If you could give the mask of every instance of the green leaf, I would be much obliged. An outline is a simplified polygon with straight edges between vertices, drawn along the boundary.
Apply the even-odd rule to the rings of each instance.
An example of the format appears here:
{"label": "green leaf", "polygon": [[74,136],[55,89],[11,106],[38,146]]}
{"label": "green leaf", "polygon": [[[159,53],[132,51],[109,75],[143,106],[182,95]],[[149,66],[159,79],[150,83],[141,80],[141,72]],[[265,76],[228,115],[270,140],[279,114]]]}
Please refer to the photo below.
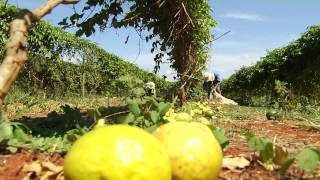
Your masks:
{"label": "green leaf", "polygon": [[288,158],[288,159],[284,161],[281,165],[280,172],[281,177],[283,177],[288,169],[294,162],[295,158]]}
{"label": "green leaf", "polygon": [[138,116],[141,112],[139,106],[137,102],[133,100],[129,100],[131,101],[128,101],[128,105],[129,111],[135,115],[136,116]]}
{"label": "green leaf", "polygon": [[28,135],[20,128],[16,128],[14,131],[14,138],[15,138],[21,143],[26,143],[29,139]]}
{"label": "green leaf", "polygon": [[158,126],[156,125],[152,125],[154,126],[151,126],[145,129],[147,131],[150,133],[152,133],[156,130]]}
{"label": "green leaf", "polygon": [[317,164],[320,160],[320,159],[319,155],[317,151],[312,149],[305,149],[298,153],[295,157],[296,158],[298,167],[306,171],[312,171],[316,168]]}
{"label": "green leaf", "polygon": [[159,104],[155,99],[155,98],[150,96],[147,96],[143,98],[146,99],[148,101],[152,102],[153,105],[157,107],[159,106]]}
{"label": "green leaf", "polygon": [[159,119],[159,113],[155,111],[151,111],[150,114],[151,119],[153,123],[157,123]]}
{"label": "green leaf", "polygon": [[[218,141],[222,149],[224,149],[229,145],[229,141],[225,134],[225,130],[224,129],[216,128],[210,128],[212,131],[215,137]],[[211,127],[213,127],[212,125]]]}
{"label": "green leaf", "polygon": [[158,102],[158,108],[159,116],[162,117],[164,116],[167,111],[171,108],[171,104],[169,103],[160,102],[159,104]]}
{"label": "green leaf", "polygon": [[264,150],[260,150],[260,154],[259,158],[261,162],[266,163],[272,163],[273,161],[273,144],[270,142],[268,142],[264,145],[266,146],[262,149]]}
{"label": "green leaf", "polygon": [[135,121],[135,117],[133,113],[129,113],[127,116],[126,115],[122,121],[123,124],[128,124],[134,121]]}
{"label": "green leaf", "polygon": [[146,120],[144,116],[140,116],[138,117],[137,117],[135,121],[141,123],[146,121]]}
{"label": "green leaf", "polygon": [[249,147],[253,148],[260,151],[263,150],[264,150],[265,146],[267,145],[268,141],[267,142],[264,138],[260,138],[253,135],[249,135],[248,137],[247,135],[247,140]]}
{"label": "green leaf", "polygon": [[9,122],[3,121],[0,124],[0,143],[3,139],[7,139],[11,137],[13,133],[13,129]]}

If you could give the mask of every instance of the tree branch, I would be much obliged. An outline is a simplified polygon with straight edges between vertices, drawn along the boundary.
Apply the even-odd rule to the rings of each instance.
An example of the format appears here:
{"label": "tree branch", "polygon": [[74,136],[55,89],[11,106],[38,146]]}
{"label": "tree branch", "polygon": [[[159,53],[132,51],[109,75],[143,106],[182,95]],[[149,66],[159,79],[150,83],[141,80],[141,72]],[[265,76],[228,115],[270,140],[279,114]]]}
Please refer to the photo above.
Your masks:
{"label": "tree branch", "polygon": [[184,4],[185,3],[181,3],[184,10],[191,23],[194,28],[195,26],[191,18],[188,13]]}
{"label": "tree branch", "polygon": [[80,0],[49,0],[47,3],[31,12],[31,11],[25,9],[21,11],[17,18],[12,21],[10,25],[10,34],[9,39],[5,47],[6,51],[6,55],[3,62],[0,66],[0,113],[2,110],[2,106],[5,98],[11,86],[16,79],[19,72],[22,66],[26,63],[28,59],[28,55],[27,42],[28,32],[31,27],[32,23],[39,21],[42,17],[51,12],[51,10],[60,4],[67,4],[76,3]]}

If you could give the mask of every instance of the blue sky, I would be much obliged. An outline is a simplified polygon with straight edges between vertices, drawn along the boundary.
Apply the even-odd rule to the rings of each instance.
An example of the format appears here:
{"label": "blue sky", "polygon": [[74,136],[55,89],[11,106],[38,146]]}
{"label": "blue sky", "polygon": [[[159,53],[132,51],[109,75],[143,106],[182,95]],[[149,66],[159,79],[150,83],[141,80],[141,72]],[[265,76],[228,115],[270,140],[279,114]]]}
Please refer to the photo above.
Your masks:
{"label": "blue sky", "polygon": [[[209,0],[213,10],[212,16],[218,21],[218,26],[212,30],[216,37],[227,31],[231,31],[230,33],[214,42],[212,50],[210,52],[211,58],[207,67],[210,72],[214,69],[221,73],[223,79],[226,79],[240,67],[254,64],[260,57],[265,56],[268,50],[283,46],[296,39],[304,32],[308,26],[320,24],[320,1],[314,0],[216,0]],[[121,29],[119,30],[109,29],[105,32],[99,32],[88,38],[97,43],[106,50],[140,66],[148,71],[152,71],[154,66],[153,57],[154,55],[150,53],[150,45],[143,40],[139,39],[137,33],[132,29]],[[58,8],[54,9],[52,13],[46,16],[45,20],[55,25],[64,17],[73,13],[72,5],[60,5]],[[34,9],[46,0],[9,0],[10,4],[23,8]],[[160,74],[165,74],[171,78],[174,74],[167,64],[161,67]],[[130,35],[129,42],[125,45],[126,35]],[[85,1],[83,0],[76,7]]]}

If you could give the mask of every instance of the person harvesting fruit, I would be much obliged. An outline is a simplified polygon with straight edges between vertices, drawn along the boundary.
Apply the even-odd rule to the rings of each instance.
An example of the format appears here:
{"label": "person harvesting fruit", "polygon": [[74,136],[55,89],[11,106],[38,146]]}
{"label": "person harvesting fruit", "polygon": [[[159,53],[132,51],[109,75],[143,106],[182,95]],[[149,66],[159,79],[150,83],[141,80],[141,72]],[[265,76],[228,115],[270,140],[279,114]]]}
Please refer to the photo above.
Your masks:
{"label": "person harvesting fruit", "polygon": [[213,83],[214,90],[218,93],[221,94],[221,89],[220,85],[222,80],[220,74],[219,75],[218,71],[214,70],[214,78],[215,76]]}
{"label": "person harvesting fruit", "polygon": [[147,82],[145,85],[144,90],[145,88],[145,94],[148,96],[154,96],[155,98],[156,94],[156,90],[155,83],[153,82]]}
{"label": "person harvesting fruit", "polygon": [[203,88],[206,93],[207,91],[207,96],[208,100],[211,100],[212,98],[212,88],[215,77],[213,73],[206,72],[204,75],[204,79]]}

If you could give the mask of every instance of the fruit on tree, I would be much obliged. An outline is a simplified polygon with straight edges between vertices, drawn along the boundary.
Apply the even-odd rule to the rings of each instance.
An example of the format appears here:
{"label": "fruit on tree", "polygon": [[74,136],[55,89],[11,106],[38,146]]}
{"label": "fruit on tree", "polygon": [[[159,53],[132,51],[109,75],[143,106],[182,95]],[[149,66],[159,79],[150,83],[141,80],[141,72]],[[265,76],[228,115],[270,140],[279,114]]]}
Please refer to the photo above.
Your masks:
{"label": "fruit on tree", "polygon": [[205,125],[201,123],[195,122],[174,122],[172,123],[168,123],[161,126],[154,132],[154,136],[158,138],[165,146],[168,152],[170,158],[173,177],[173,179],[186,180],[206,180],[217,179],[217,178],[222,167],[222,159],[223,157],[221,148],[218,142],[215,138],[211,130]]}
{"label": "fruit on tree", "polygon": [[171,171],[169,158],[164,146],[153,136],[145,131],[144,130],[126,125],[111,125],[97,128],[80,138],[72,147],[65,158],[64,166],[65,180],[98,180],[102,179],[115,180],[165,180],[171,179]]}

